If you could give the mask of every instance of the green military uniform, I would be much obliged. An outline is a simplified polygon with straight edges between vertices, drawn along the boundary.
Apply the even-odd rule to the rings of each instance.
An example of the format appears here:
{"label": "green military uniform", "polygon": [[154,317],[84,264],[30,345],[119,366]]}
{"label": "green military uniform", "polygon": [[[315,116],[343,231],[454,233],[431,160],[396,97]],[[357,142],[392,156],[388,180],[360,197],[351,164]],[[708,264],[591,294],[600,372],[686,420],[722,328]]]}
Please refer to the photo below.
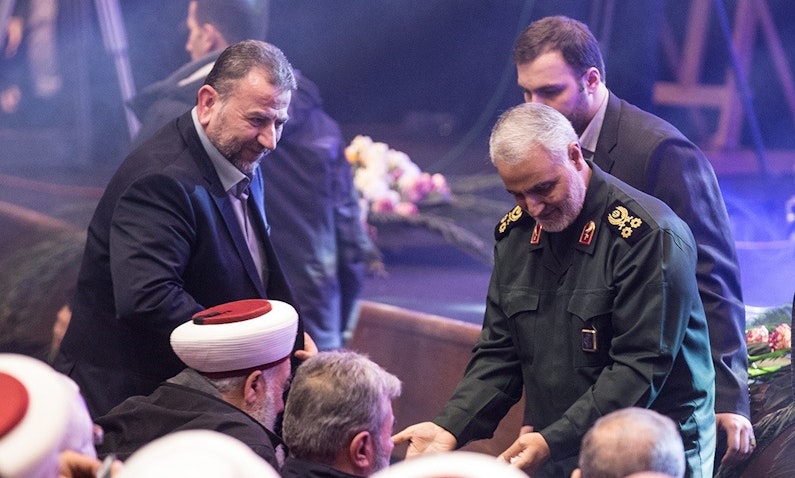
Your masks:
{"label": "green military uniform", "polygon": [[506,411],[526,393],[526,415],[550,447],[552,460],[538,476],[570,476],[583,435],[598,418],[616,409],[632,406],[648,407],[674,419],[680,427],[687,454],[688,476],[711,476],[715,442],[714,399],[714,375],[705,316],[695,280],[696,248],[690,229],[662,202],[619,181],[589,162],[593,171],[582,212],[570,227],[556,234],[545,231],[518,207],[505,216],[496,229],[495,264],[489,287],[483,329],[467,370],[453,397],[434,422],[454,434],[461,446],[474,439],[490,437]]}

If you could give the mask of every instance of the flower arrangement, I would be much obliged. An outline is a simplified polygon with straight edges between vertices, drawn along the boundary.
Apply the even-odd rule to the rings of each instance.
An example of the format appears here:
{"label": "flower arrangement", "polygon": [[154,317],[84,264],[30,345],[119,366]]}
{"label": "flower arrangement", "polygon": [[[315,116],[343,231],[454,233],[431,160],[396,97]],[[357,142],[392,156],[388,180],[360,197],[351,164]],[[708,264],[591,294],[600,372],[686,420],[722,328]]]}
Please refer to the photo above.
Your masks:
{"label": "flower arrangement", "polygon": [[393,213],[403,216],[411,216],[419,213],[418,205],[426,203],[448,202],[452,196],[445,177],[439,173],[431,174],[422,171],[405,153],[391,149],[386,143],[373,141],[369,136],[360,135],[355,137],[345,150],[345,155],[352,167],[354,175],[354,184],[362,198],[364,211],[375,213]]}
{"label": "flower arrangement", "polygon": [[775,308],[760,315],[746,331],[746,341],[749,359],[749,378],[754,379],[776,372],[791,365],[792,335],[790,323],[791,309],[784,307],[779,314]]}

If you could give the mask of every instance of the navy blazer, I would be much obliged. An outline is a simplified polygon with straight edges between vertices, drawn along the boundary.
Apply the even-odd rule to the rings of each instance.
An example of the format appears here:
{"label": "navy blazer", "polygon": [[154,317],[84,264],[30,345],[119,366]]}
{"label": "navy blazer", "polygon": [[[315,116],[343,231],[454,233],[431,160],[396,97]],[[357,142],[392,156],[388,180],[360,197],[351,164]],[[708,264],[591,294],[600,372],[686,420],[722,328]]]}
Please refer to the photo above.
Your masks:
{"label": "navy blazer", "polygon": [[[293,303],[292,294],[273,251],[265,226],[261,172],[257,172],[251,188],[251,196],[256,201],[259,219],[254,222],[264,243],[263,254],[267,268],[265,285],[259,277],[231,203],[201,142],[188,112],[163,127],[157,134],[128,156],[111,179],[89,225],[86,246],[72,306],[72,318],[55,362],[56,368],[72,377],[81,388],[93,417],[102,415],[129,396],[151,394],[160,382],[175,375],[185,367],[170,348],[170,332],[200,310],[230,301],[251,298],[270,298]],[[298,339],[303,339],[303,325],[299,322]],[[297,340],[297,348],[303,347],[303,340]]]}
{"label": "navy blazer", "polygon": [[734,413],[749,417],[750,409],[747,379],[747,350],[745,344],[745,313],[742,298],[740,274],[730,221],[714,171],[704,153],[669,123],[622,100],[611,93],[594,155],[593,161],[605,171],[636,188],[662,200],[688,224],[696,240],[698,254],[697,281],[709,328],[712,355],[716,373],[716,413]]}

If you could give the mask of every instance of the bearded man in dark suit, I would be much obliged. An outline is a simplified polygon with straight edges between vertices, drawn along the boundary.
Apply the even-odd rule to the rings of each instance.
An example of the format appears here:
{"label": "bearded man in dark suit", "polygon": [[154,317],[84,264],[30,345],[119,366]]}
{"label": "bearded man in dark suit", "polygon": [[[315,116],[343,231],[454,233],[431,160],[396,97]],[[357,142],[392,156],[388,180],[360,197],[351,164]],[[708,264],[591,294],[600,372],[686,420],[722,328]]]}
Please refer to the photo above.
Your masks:
{"label": "bearded man in dark suit", "polygon": [[[263,181],[259,162],[276,147],[288,116],[287,111],[296,83],[292,68],[280,49],[261,41],[242,41],[226,48],[198,91],[196,106],[158,131],[125,159],[109,184],[91,220],[69,326],[54,365],[79,383],[93,417],[100,416],[129,396],[146,395],[185,367],[170,348],[169,336],[173,329],[191,318],[196,312],[226,302],[254,298],[269,298],[293,304],[291,292],[271,246],[263,202]],[[304,348],[303,328],[299,321],[296,350]]]}

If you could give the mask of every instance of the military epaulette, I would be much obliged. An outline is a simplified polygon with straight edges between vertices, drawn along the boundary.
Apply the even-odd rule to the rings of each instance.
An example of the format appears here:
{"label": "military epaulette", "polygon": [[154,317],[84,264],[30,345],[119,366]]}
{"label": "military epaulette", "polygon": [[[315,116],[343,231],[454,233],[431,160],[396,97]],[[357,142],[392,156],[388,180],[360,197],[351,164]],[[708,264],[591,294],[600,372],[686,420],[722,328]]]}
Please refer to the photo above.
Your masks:
{"label": "military epaulette", "polygon": [[512,228],[520,224],[529,223],[533,219],[527,214],[525,214],[523,210],[517,204],[510,212],[503,216],[499,223],[496,225],[494,234],[497,241],[505,237]]}
{"label": "military epaulette", "polygon": [[641,218],[620,201],[614,201],[608,208],[603,220],[611,231],[628,242],[633,245],[645,235],[650,230],[650,226]]}

